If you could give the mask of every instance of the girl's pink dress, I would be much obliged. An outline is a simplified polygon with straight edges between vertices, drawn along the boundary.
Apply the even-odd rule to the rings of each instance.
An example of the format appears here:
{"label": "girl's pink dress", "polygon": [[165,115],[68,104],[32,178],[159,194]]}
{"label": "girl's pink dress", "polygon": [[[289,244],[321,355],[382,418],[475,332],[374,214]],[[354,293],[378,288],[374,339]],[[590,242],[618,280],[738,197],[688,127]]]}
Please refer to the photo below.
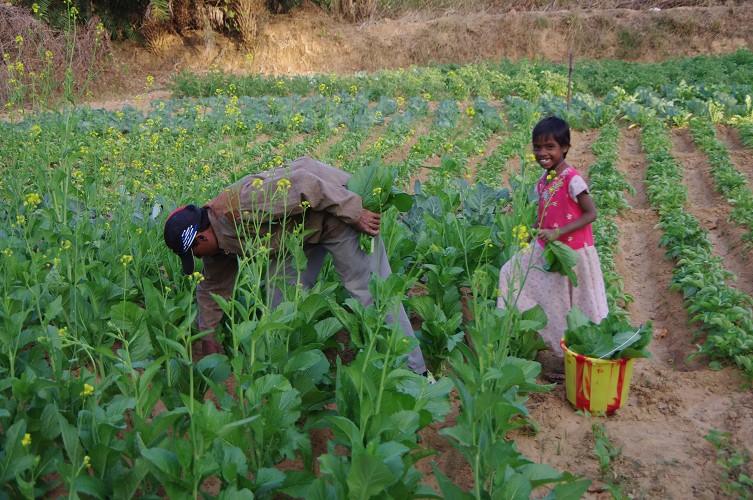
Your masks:
{"label": "girl's pink dress", "polygon": [[[566,319],[571,307],[578,306],[593,322],[600,322],[608,313],[605,288],[599,258],[594,246],[591,225],[565,235],[558,240],[574,249],[579,256],[575,269],[579,286],[574,287],[565,275],[543,271],[543,250],[545,243],[539,239],[528,251],[519,252],[500,270],[498,307],[516,306],[519,311],[525,311],[537,305],[542,307],[548,318],[547,326],[539,332],[547,345],[556,356],[564,356],[559,344],[567,325]],[[539,196],[538,220],[540,229],[555,229],[563,226],[583,215],[577,200],[577,196],[588,189],[586,183],[574,168],[569,167],[547,184],[546,173],[539,179],[536,190]]]}

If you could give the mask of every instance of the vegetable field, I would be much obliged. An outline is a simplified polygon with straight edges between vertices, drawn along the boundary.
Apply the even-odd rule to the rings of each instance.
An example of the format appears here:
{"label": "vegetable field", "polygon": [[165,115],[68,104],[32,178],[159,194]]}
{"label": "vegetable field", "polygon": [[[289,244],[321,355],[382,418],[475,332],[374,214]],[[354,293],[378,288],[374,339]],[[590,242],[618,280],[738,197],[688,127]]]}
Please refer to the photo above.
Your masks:
{"label": "vegetable field", "polygon": [[[726,57],[685,60],[653,66],[584,62],[568,89],[567,69],[538,61],[289,78],[179,75],[172,84],[173,98],[112,110],[64,107],[23,114],[15,108],[0,125],[0,376],[0,485],[2,497],[139,498],[578,498],[753,496],[749,455],[753,448],[753,285],[752,250],[753,54],[741,51]],[[394,273],[390,279],[370,283],[376,304],[366,308],[347,296],[330,264],[313,290],[286,286],[284,303],[272,309],[268,291],[276,280],[263,237],[253,243],[242,257],[233,301],[220,301],[225,314],[219,335],[226,353],[204,356],[199,347],[194,292],[202,274],[183,277],[179,260],[164,246],[162,230],[167,213],[188,202],[204,203],[243,175],[276,167],[305,154],[353,173],[376,162],[397,174],[397,186],[414,196],[409,212],[386,211],[381,231]],[[495,307],[498,270],[516,251],[525,251],[536,209],[530,192],[542,171],[530,155],[530,131],[538,119],[553,113],[566,119],[574,131],[568,160],[587,176],[599,214],[594,229],[613,316],[634,324],[653,323],[652,360],[637,360],[629,404],[608,419],[576,413],[565,400],[563,387],[543,384],[535,357],[542,344],[535,334],[547,320],[541,309],[501,311]],[[405,369],[406,356],[414,346],[385,320],[401,301],[407,308],[436,384]],[[283,254],[303,266],[300,234],[292,234],[282,246]]]}

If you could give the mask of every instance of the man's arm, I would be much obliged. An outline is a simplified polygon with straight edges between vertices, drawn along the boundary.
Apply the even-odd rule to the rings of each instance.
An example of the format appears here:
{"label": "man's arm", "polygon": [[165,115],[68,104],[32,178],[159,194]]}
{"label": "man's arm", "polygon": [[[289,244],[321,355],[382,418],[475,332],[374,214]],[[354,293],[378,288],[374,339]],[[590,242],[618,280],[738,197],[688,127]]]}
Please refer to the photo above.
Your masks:
{"label": "man's arm", "polygon": [[198,284],[196,292],[199,314],[197,321],[200,332],[209,329],[214,331],[221,320],[224,312],[211,294],[216,294],[226,299],[230,299],[238,269],[237,257],[233,255],[219,254],[218,255],[208,256],[203,258],[204,265],[203,272],[204,279]]}
{"label": "man's arm", "polygon": [[341,219],[352,226],[357,225],[363,214],[362,200],[360,196],[348,190],[344,185],[335,183],[334,179],[323,178],[305,169],[299,169],[291,172],[286,176],[290,183],[288,202],[288,206],[292,214],[302,213],[304,201],[308,204],[308,210],[312,210],[326,212]]}

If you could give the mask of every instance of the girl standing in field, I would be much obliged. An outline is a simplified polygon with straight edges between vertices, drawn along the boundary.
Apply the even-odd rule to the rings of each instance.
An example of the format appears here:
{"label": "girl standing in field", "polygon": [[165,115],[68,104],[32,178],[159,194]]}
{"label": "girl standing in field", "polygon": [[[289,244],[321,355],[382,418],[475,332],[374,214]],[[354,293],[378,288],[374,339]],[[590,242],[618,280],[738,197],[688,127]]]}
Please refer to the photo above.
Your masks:
{"label": "girl standing in field", "polygon": [[[596,324],[607,316],[608,310],[605,288],[599,260],[594,244],[591,225],[598,215],[586,183],[576,170],[565,161],[570,145],[570,132],[568,124],[559,117],[549,117],[539,121],[532,131],[533,153],[537,162],[545,171],[537,183],[536,190],[539,197],[538,213],[533,233],[537,235],[537,240],[531,249],[517,253],[500,270],[498,308],[517,307],[521,312],[540,305],[548,318],[547,326],[539,332],[548,348],[543,358],[546,379],[553,382],[564,381],[563,353],[559,344],[567,325],[566,318],[571,308],[576,305]],[[574,269],[579,286],[573,287],[568,277],[560,273],[543,271],[545,244],[557,240],[576,251],[579,260]]]}

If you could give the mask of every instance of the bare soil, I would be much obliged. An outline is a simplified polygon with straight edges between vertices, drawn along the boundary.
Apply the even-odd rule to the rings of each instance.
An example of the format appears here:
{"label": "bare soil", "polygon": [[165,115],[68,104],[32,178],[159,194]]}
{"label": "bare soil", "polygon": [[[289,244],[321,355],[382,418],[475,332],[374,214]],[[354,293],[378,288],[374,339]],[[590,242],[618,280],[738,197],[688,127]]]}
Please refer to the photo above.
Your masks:
{"label": "bare soil", "polygon": [[[203,72],[215,65],[234,73],[303,74],[317,72],[348,73],[435,63],[466,62],[534,57],[563,61],[572,50],[578,59],[612,57],[654,62],[676,56],[725,53],[740,48],[753,48],[753,3],[678,8],[658,11],[620,9],[458,14],[447,13],[438,17],[407,16],[399,19],[385,19],[358,26],[339,22],[311,5],[286,16],[276,16],[264,29],[252,63],[229,42],[218,36],[207,41],[199,34],[177,39],[164,54],[151,54],[130,44],[116,46],[112,72],[103,76],[93,106],[117,110],[126,103],[145,110],[152,99],[170,97],[165,85],[180,70]],[[651,346],[655,359],[637,361],[628,403],[613,416],[601,419],[610,441],[622,450],[605,477],[600,474],[590,422],[567,403],[563,385],[533,398],[528,406],[538,430],[530,428],[510,436],[530,459],[597,480],[587,498],[611,498],[599,485],[600,481],[618,484],[632,498],[722,498],[721,469],[716,465],[715,450],[703,437],[713,429],[730,432],[734,445],[753,455],[753,394],[733,367],[714,372],[700,356],[688,362],[687,357],[696,351],[693,326],[688,324],[681,295],[668,290],[674,263],[665,259],[659,242],[658,217],[649,204],[644,183],[646,164],[636,130],[622,130],[620,167],[637,193],[629,198],[632,208],[616,220],[621,230],[618,269],[626,290],[636,300],[628,306],[632,323],[653,322],[655,338]],[[685,165],[691,212],[709,229],[716,253],[737,274],[739,288],[753,293],[753,272],[739,241],[739,231],[727,222],[728,206],[714,190],[707,160],[684,130],[673,134],[673,153]],[[418,464],[427,484],[436,485],[429,462],[433,459],[448,477],[466,489],[473,485],[469,466],[437,431],[453,422],[455,411],[444,424],[436,424],[422,433],[423,444],[441,453]],[[573,133],[573,149],[567,160],[583,168],[594,162],[589,147],[597,139],[597,132]],[[721,128],[719,137],[729,145],[735,165],[753,179],[747,151],[734,131]],[[315,435],[315,448],[323,451],[326,436]],[[146,75],[155,76],[155,86],[145,88]],[[499,138],[493,137],[486,146],[490,154]]]}

